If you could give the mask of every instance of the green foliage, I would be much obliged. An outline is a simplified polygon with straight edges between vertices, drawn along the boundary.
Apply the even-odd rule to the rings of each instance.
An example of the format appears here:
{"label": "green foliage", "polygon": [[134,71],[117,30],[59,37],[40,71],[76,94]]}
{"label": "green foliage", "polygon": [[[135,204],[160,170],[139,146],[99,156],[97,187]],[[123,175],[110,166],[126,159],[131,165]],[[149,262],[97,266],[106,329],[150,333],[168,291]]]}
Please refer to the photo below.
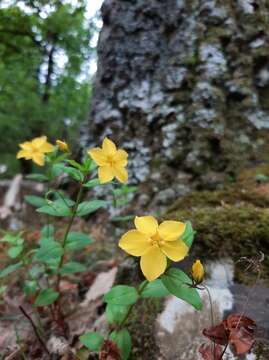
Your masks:
{"label": "green foliage", "polygon": [[140,286],[141,289],[143,289],[140,295],[142,298],[146,298],[150,297],[155,298],[163,297],[169,295],[170,293],[163,284],[161,280],[159,279],[154,280],[156,281],[149,282],[144,288],[145,282],[143,282]]}
{"label": "green foliage", "polygon": [[118,305],[130,305],[134,304],[137,300],[138,299],[138,295],[137,291],[134,287],[123,285],[118,285],[114,287],[104,296],[104,300],[109,304]]}
{"label": "green foliage", "polygon": [[80,76],[84,64],[89,61],[92,51],[89,41],[95,31],[86,18],[87,0],[79,0],[75,2],[38,0],[34,1],[24,0],[20,1],[10,0],[7,6],[0,8],[0,132],[2,136],[0,147],[0,163],[6,163],[8,167],[8,174],[15,171],[19,164],[15,158],[7,157],[10,153],[14,154],[17,150],[17,144],[36,135],[45,134],[51,138],[63,138],[71,144],[76,141],[76,134],[80,124],[87,116],[91,89],[89,79],[84,79]]}
{"label": "green foliage", "polygon": [[54,201],[50,201],[45,205],[37,209],[38,212],[46,214],[57,217],[61,217],[70,216],[72,215],[71,205],[72,207],[74,203],[72,200],[68,199],[59,199]]}
{"label": "green foliage", "polygon": [[34,306],[47,306],[52,304],[56,301],[59,296],[59,293],[56,291],[50,288],[46,289],[42,289],[38,296],[37,297],[34,304],[36,305]]}
{"label": "green foliage", "polygon": [[0,278],[3,278],[9,275],[22,267],[23,263],[21,262],[17,262],[19,263],[12,264],[8,266],[2,270],[0,272]]}
{"label": "green foliage", "polygon": [[86,333],[79,338],[82,344],[86,346],[88,348],[93,351],[99,351],[104,341],[104,339],[102,335],[100,333],[96,332],[89,332],[87,333]]}
{"label": "green foliage", "polygon": [[63,275],[75,273],[82,272],[86,270],[87,269],[85,265],[79,263],[74,261],[72,261],[64,264],[60,270],[60,273]]}
{"label": "green foliage", "polygon": [[113,331],[110,336],[110,339],[114,342],[115,342],[120,351],[121,357],[123,360],[127,360],[130,354],[131,348],[131,338],[129,333],[127,329],[122,329],[118,331]]}
{"label": "green foliage", "polygon": [[108,303],[106,307],[106,316],[108,323],[113,324],[119,324],[123,321],[127,314],[129,310],[129,306],[123,305],[117,305],[110,303]]}
{"label": "green foliage", "polygon": [[105,207],[108,203],[107,201],[101,200],[93,200],[91,201],[85,201],[79,204],[77,212],[78,217],[79,216],[84,216],[94,212],[100,208]]}
{"label": "green foliage", "polygon": [[77,232],[69,232],[68,236],[67,237],[65,245],[65,249],[71,251],[76,251],[81,250],[87,246],[93,243],[93,240],[87,235],[83,233]]}
{"label": "green foliage", "polygon": [[170,268],[164,275],[162,275],[161,279],[164,285],[171,294],[185,301],[191,305],[197,310],[202,310],[202,302],[198,292],[196,289],[191,287],[192,281],[184,272],[178,269],[174,268]]}
{"label": "green foliage", "polygon": [[187,221],[185,226],[185,230],[182,236],[181,235],[181,240],[190,248],[192,245],[194,238],[195,232],[193,230],[192,225],[190,221]]}

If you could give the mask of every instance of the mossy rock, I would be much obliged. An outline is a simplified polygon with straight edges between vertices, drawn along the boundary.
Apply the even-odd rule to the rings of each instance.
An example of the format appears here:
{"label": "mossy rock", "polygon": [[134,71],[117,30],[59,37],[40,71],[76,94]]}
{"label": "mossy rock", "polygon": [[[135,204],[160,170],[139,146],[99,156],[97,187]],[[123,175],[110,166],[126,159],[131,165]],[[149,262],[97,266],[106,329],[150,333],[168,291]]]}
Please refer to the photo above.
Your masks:
{"label": "mossy rock", "polygon": [[[211,192],[207,191],[195,192],[178,200],[170,207],[165,215],[165,219],[186,220],[191,221],[196,232],[195,240],[192,251],[193,254],[204,260],[228,257],[232,257],[236,263],[241,257],[256,258],[261,257],[260,252],[267,254],[269,246],[269,203],[268,196],[257,191],[258,188],[247,191],[234,186],[225,190]],[[268,256],[264,262],[265,277],[269,279],[269,263]],[[238,279],[244,280],[242,273],[235,274]]]}

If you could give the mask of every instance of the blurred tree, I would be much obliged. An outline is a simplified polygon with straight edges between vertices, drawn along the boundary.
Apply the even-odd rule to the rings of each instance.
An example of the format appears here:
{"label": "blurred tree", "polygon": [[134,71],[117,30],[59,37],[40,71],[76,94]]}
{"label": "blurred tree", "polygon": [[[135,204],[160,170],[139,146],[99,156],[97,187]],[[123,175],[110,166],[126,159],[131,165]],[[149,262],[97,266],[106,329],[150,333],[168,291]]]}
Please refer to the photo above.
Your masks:
{"label": "blurred tree", "polygon": [[90,87],[89,80],[82,75],[82,70],[90,56],[92,50],[89,43],[93,30],[86,18],[86,0],[69,1],[65,0],[25,0],[21,1],[11,0],[0,6],[0,131],[2,140],[0,144],[0,163],[8,162],[11,168],[17,163],[10,161],[16,151],[18,143],[26,139],[43,134],[49,135],[51,142],[56,138],[63,138],[70,142],[74,140],[79,123],[86,118],[89,106]]}

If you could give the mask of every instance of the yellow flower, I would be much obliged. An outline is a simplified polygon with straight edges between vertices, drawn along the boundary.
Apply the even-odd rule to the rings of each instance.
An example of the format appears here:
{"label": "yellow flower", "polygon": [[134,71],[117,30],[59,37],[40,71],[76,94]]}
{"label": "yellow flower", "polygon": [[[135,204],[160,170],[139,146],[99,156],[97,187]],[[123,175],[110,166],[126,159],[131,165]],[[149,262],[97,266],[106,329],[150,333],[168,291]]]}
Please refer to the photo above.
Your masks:
{"label": "yellow flower", "polygon": [[174,261],[181,261],[187,254],[189,249],[183,241],[179,239],[184,232],[185,228],[185,224],[177,221],[164,221],[159,226],[156,219],[152,216],[144,216],[140,217],[136,217],[134,222],[136,229],[129,231],[122,236],[118,246],[129,254],[135,256],[141,256],[140,262],[141,270],[148,281],[153,281],[166,271],[167,264],[167,257]]}
{"label": "yellow flower", "polygon": [[193,280],[197,283],[201,283],[203,281],[204,275],[205,273],[204,268],[200,260],[196,260],[192,266],[192,276]]}
{"label": "yellow flower", "polygon": [[42,136],[40,137],[34,138],[33,140],[24,142],[25,143],[20,144],[21,150],[18,151],[17,155],[17,159],[24,158],[27,160],[31,160],[40,166],[43,166],[45,162],[45,153],[53,152],[54,148],[55,147],[51,144],[47,142],[47,138],[46,136]]}
{"label": "yellow flower", "polygon": [[94,148],[88,151],[88,153],[95,162],[99,166],[98,171],[98,176],[101,183],[105,183],[111,181],[115,177],[122,183],[126,183],[128,179],[128,174],[125,168],[127,165],[127,160],[128,156],[127,152],[121,149],[117,150],[116,145],[110,140],[106,137],[103,141],[102,148]]}
{"label": "yellow flower", "polygon": [[56,139],[56,145],[58,145],[59,149],[64,152],[69,152],[69,147],[67,143],[58,139],[57,141]]}

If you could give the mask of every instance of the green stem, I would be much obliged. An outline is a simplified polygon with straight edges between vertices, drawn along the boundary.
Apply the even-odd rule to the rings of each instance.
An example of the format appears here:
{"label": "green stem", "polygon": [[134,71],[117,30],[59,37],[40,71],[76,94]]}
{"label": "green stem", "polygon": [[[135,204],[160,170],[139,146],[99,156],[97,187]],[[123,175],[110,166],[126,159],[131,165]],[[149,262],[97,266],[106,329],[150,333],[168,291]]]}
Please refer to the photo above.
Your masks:
{"label": "green stem", "polygon": [[[119,330],[123,328],[131,313],[135,305],[136,304],[132,304],[129,308],[128,311],[123,319],[118,326],[117,330]],[[141,294],[148,284],[148,281],[145,281],[143,285],[142,285],[140,289],[138,289],[138,295],[140,296]]]}
{"label": "green stem", "polygon": [[[79,190],[77,196],[75,204],[73,208],[71,217],[66,229],[63,240],[62,245],[64,252],[61,257],[60,263],[59,265],[59,269],[63,266],[65,253],[65,248],[68,236],[69,233],[73,224],[74,220],[75,219],[78,207],[82,198],[84,188],[83,187],[83,186],[86,181],[86,176],[83,177],[85,178],[81,181]],[[58,274],[56,284],[56,288],[58,292],[61,278],[61,274],[59,272]]]}

